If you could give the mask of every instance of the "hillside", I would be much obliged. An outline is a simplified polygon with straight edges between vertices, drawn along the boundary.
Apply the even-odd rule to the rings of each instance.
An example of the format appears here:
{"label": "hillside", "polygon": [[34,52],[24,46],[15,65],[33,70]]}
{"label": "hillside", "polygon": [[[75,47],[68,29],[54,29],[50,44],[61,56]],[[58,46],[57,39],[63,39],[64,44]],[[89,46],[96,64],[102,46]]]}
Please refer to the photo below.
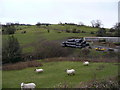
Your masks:
{"label": "hillside", "polygon": [[[65,57],[80,57],[81,51],[80,49],[74,48],[63,48],[61,45],[61,43],[69,38],[75,37],[73,38],[90,37],[94,37],[96,36],[96,32],[100,29],[98,28],[94,28],[89,26],[85,26],[69,25],[65,25],[53,24],[51,25],[47,25],[49,26],[43,25],[38,26],[34,25],[17,25],[15,26],[16,30],[14,35],[18,40],[20,44],[22,50],[23,58],[26,58],[31,59],[27,57],[29,57],[32,56],[34,60],[35,59],[47,58],[55,56],[60,57],[60,56]],[[97,52],[93,49],[94,50],[90,50],[90,55],[95,55],[92,57],[100,57],[108,53],[102,52]],[[8,35],[3,35],[3,42],[6,41]],[[53,55],[51,56],[47,54],[52,53]],[[109,29],[106,29],[106,31],[109,31]],[[42,56],[45,54],[46,54],[46,56]],[[55,51],[52,50],[54,49]]]}
{"label": "hillside", "polygon": [[[61,44],[62,42],[68,40],[66,39],[70,38],[93,37],[96,36],[96,32],[97,32],[99,28],[95,28],[87,26],[83,26],[63,25],[58,25],[53,24],[55,25],[48,25],[50,26],[42,25],[38,26],[34,25],[23,25],[15,26],[16,30],[14,35],[17,39],[19,43],[22,50],[22,55],[21,53],[22,60],[22,64],[20,64],[21,62],[16,63],[12,64],[12,63],[5,64],[6,66],[6,71],[4,70],[2,71],[3,75],[3,80],[2,87],[5,88],[20,88],[20,85],[22,82],[27,83],[33,82],[37,85],[36,88],[63,88],[67,86],[69,88],[74,88],[81,87],[80,83],[88,82],[94,80],[105,80],[107,79],[116,77],[118,73],[118,67],[116,63],[119,54],[114,52],[98,51],[97,52],[94,48],[88,49],[84,48],[82,49],[76,48],[62,47]],[[76,70],[76,72],[74,76],[68,76],[65,71],[66,69],[70,69],[72,68]],[[43,68],[45,72],[41,73],[37,73],[33,70],[37,68]],[[37,61],[41,63],[41,66],[37,67],[35,63],[30,64],[31,61]],[[90,62],[89,66],[83,66],[83,61],[84,61],[87,60]],[[7,40],[9,35],[3,34],[3,43]],[[96,42],[93,44],[100,45],[109,45],[109,43],[104,43]],[[106,29],[107,32],[110,29]],[[93,45],[92,43],[89,44]],[[111,70],[112,67],[112,72]]]}
{"label": "hillside", "polygon": [[[34,43],[38,42],[44,39],[45,40],[54,41],[58,40],[57,41],[63,41],[67,39],[67,38],[74,37],[85,37],[85,36],[89,37],[96,36],[96,34],[95,34],[98,30],[98,28],[94,28],[86,26],[79,26],[63,25],[65,26],[59,25],[51,25],[47,26],[43,25],[39,26],[34,26],[34,25],[32,26],[16,26],[17,30],[15,33],[15,35],[17,38],[20,44],[23,48],[23,52],[25,53],[26,52],[32,52],[34,49]],[[80,30],[80,33],[72,33],[72,29],[73,31],[74,29],[79,30]],[[71,33],[66,32],[66,30],[70,30],[71,32]],[[21,33],[24,31],[26,31],[26,33]],[[94,34],[91,34],[91,32],[94,32]],[[48,32],[49,29],[49,34]],[[60,43],[62,42],[58,42]]]}

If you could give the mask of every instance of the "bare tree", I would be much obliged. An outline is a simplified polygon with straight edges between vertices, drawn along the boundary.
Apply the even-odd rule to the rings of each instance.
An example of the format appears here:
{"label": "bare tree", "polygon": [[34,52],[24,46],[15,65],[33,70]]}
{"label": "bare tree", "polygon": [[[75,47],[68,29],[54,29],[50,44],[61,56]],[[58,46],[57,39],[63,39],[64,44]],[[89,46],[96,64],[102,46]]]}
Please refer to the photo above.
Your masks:
{"label": "bare tree", "polygon": [[95,20],[93,20],[91,21],[92,27],[95,27]]}
{"label": "bare tree", "polygon": [[92,27],[95,27],[100,28],[101,26],[102,25],[103,25],[100,20],[95,20],[97,21],[93,20],[91,21]]}

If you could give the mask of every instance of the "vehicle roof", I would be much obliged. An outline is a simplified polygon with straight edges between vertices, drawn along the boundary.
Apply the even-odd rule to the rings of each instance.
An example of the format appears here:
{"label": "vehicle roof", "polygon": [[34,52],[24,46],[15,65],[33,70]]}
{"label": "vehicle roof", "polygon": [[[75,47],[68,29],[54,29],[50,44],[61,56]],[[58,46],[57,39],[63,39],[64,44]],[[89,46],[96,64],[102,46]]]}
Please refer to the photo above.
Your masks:
{"label": "vehicle roof", "polygon": [[70,40],[83,40],[81,39],[67,39]]}

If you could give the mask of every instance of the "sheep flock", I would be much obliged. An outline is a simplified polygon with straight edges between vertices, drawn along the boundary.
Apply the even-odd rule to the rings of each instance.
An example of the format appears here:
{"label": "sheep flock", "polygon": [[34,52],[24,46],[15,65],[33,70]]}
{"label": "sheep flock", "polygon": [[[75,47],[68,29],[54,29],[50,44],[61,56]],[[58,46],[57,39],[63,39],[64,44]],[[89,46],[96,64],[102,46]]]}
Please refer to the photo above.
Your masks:
{"label": "sheep flock", "polygon": [[[28,83],[26,84],[22,82],[21,85],[21,90],[26,90],[24,89],[29,88],[31,90],[33,90],[36,86],[36,84],[34,83]],[[75,75],[75,69],[67,69],[65,70],[68,76],[71,75]],[[40,73],[44,71],[43,69],[36,69],[34,70],[36,73]],[[89,64],[89,62],[88,61],[84,61],[83,64],[84,66],[88,66]]]}

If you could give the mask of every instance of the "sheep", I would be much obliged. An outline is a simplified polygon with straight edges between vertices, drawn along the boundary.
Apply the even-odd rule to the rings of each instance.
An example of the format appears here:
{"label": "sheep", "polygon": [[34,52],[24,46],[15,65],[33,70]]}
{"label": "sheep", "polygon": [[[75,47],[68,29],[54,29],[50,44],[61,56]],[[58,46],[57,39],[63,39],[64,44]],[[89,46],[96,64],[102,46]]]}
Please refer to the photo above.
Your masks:
{"label": "sheep", "polygon": [[43,72],[45,70],[41,69],[36,69],[33,71],[39,72]]}
{"label": "sheep", "polygon": [[86,60],[83,64],[83,65],[88,66],[89,64],[88,60],[87,62]]}
{"label": "sheep", "polygon": [[36,87],[35,83],[30,83],[24,84],[22,81],[21,86],[21,90],[29,89],[32,90]]}
{"label": "sheep", "polygon": [[68,68],[66,71],[68,75],[75,75],[75,70],[73,69],[68,70]]}

